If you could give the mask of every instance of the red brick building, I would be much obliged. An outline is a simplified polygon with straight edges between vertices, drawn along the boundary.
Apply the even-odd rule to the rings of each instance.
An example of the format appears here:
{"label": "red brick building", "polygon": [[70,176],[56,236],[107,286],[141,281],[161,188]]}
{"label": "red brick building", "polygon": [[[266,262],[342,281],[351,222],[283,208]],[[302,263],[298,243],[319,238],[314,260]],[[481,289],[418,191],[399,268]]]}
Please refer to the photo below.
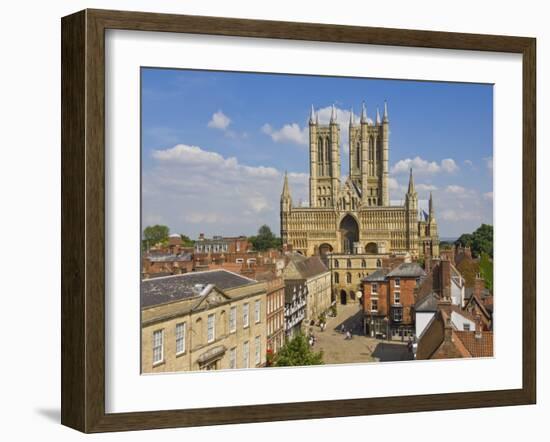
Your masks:
{"label": "red brick building", "polygon": [[362,287],[364,296],[363,307],[365,332],[373,337],[381,337],[391,339],[414,335],[414,307],[416,300],[416,292],[422,280],[427,275],[417,263],[402,263],[392,270],[383,268],[362,279]]}
{"label": "red brick building", "polygon": [[469,331],[456,329],[451,320],[451,312],[443,308],[438,311],[419,341],[416,359],[440,359],[459,358],[482,357],[493,357],[493,331],[482,331],[482,324],[479,316],[476,320],[476,329]]}
{"label": "red brick building", "polygon": [[266,324],[267,346],[267,350],[275,354],[284,345],[285,339],[285,322],[284,318],[285,298],[285,285],[282,277],[277,275],[273,272],[264,272],[256,274],[255,280],[261,281],[265,281],[267,285],[266,302],[267,307],[266,314],[267,320]]}
{"label": "red brick building", "polygon": [[195,253],[233,253],[246,252],[252,248],[252,244],[248,240],[246,236],[231,237],[215,236],[211,238],[206,238],[202,232],[195,244]]}

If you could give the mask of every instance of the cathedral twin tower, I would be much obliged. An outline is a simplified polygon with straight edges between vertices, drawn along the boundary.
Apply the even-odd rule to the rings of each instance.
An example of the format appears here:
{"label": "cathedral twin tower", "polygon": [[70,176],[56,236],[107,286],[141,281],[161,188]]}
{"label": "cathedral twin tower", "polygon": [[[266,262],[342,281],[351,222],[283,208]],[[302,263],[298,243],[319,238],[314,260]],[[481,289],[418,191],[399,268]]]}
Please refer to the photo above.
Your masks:
{"label": "cathedral twin tower", "polygon": [[374,121],[368,118],[364,102],[358,122],[351,110],[349,125],[349,174],[345,182],[341,182],[340,138],[341,130],[337,120],[337,110],[333,105],[329,124],[319,124],[318,115],[312,106],[309,122],[309,152],[310,156],[309,207],[293,207],[288,180],[286,176],[281,197],[281,237],[284,245],[305,255],[327,253],[380,255],[398,253],[409,253],[414,257],[439,255],[439,241],[432,199],[430,194],[429,213],[419,219],[418,200],[411,171],[404,205],[390,205],[388,182],[389,156],[389,120],[386,102],[382,118],[378,110]]}
{"label": "cathedral twin tower", "polygon": [[[365,104],[363,103],[359,125],[356,120],[352,109],[350,113],[349,130],[349,178],[360,196],[360,201],[353,201],[363,206],[382,206],[389,205],[388,175],[389,126],[387,104],[384,105],[384,114],[382,120],[378,111],[375,124],[368,118]],[[329,125],[320,125],[315,111],[312,105],[309,123],[310,176],[310,207],[336,207],[338,203],[341,167],[340,160],[340,128],[337,122],[336,108],[333,106]]]}

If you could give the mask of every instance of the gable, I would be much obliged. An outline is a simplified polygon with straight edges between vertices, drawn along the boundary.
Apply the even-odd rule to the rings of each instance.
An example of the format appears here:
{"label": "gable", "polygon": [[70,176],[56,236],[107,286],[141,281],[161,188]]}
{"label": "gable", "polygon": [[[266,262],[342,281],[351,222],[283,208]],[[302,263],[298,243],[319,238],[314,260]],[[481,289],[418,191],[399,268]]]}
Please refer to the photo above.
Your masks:
{"label": "gable", "polygon": [[206,293],[201,297],[195,306],[193,306],[192,311],[203,310],[207,310],[214,307],[225,303],[231,299],[231,298],[222,291],[213,285],[209,285],[205,290]]}

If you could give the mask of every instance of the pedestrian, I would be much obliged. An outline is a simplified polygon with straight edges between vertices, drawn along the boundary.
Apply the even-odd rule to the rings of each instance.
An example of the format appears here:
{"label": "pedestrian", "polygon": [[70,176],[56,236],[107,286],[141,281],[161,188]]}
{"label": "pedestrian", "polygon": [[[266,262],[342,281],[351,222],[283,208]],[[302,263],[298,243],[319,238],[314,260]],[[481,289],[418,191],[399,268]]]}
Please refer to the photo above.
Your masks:
{"label": "pedestrian", "polygon": [[341,333],[344,334],[345,332],[345,326],[343,323],[341,326]]}
{"label": "pedestrian", "polygon": [[348,330],[346,333],[346,339],[350,339],[348,340],[352,339],[352,336],[350,331]]}

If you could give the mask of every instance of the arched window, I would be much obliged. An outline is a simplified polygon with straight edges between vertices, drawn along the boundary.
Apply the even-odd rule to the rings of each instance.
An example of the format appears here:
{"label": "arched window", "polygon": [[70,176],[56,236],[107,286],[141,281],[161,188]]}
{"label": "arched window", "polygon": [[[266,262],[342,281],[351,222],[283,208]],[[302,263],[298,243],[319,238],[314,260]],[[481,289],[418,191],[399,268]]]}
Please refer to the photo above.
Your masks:
{"label": "arched window", "polygon": [[361,146],[359,142],[358,142],[356,146],[356,166],[359,170],[361,166]]}
{"label": "arched window", "polygon": [[352,276],[350,272],[347,272],[346,275],[346,281],[349,285],[352,281]]}
{"label": "arched window", "polygon": [[339,283],[339,275],[336,271],[334,274],[334,283],[337,284]]}
{"label": "arched window", "polygon": [[366,268],[366,260],[364,259],[362,259],[361,264],[362,267],[365,268]]}
{"label": "arched window", "polygon": [[350,268],[352,267],[352,264],[351,259],[347,259],[347,267]]}
{"label": "arched window", "polygon": [[335,268],[339,268],[339,262],[336,258],[336,260],[334,260],[334,266]]}
{"label": "arched window", "polygon": [[377,267],[381,267],[382,265],[382,263],[380,259],[377,259],[376,264]]}

